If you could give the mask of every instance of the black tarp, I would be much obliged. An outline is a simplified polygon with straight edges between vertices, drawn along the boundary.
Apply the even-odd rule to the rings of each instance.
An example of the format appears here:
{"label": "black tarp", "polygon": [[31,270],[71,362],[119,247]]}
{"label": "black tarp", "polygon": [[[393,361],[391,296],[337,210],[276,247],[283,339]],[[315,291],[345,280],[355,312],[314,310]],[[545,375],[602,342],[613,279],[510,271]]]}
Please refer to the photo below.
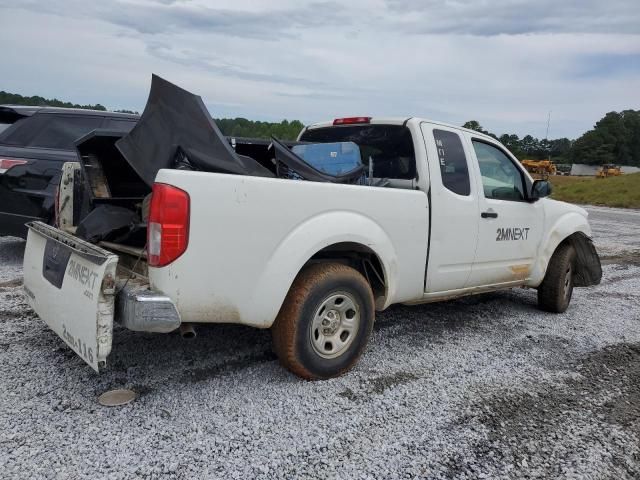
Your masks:
{"label": "black tarp", "polygon": [[80,238],[93,243],[105,240],[116,242],[122,242],[126,241],[130,243],[134,240],[138,241],[133,243],[144,245],[145,231],[140,224],[140,220],[136,212],[126,208],[113,205],[99,205],[81,220],[76,231],[75,235]]}
{"label": "black tarp", "polygon": [[173,168],[175,155],[181,150],[187,157],[190,164],[195,168],[202,171],[269,177],[274,177],[273,173],[251,158],[236,153],[222,134],[207,110],[201,98],[167,81],[156,75],[152,75],[152,83],[148,100],[140,120],[131,132],[116,143],[116,147],[146,184],[152,185],[159,170],[163,168]]}

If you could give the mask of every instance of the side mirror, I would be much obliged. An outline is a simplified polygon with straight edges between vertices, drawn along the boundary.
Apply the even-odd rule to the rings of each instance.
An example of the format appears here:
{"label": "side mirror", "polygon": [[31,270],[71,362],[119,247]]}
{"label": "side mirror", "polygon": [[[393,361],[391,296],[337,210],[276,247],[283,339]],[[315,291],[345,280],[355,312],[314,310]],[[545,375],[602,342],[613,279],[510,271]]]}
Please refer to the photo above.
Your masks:
{"label": "side mirror", "polygon": [[552,187],[551,183],[545,180],[535,180],[532,187],[531,198],[534,201],[551,195],[552,191]]}

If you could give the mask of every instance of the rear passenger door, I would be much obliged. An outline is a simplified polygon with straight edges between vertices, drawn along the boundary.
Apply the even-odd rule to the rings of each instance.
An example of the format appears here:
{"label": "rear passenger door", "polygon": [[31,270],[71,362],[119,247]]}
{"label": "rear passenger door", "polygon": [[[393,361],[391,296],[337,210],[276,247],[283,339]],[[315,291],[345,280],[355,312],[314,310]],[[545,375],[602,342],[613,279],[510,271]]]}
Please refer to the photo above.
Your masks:
{"label": "rear passenger door", "polygon": [[516,161],[501,145],[469,135],[467,139],[473,152],[474,168],[479,174],[478,182],[480,211],[478,244],[476,256],[469,281],[469,286],[479,286],[523,283],[529,278],[542,236],[544,217],[542,202],[529,202],[524,173]]}
{"label": "rear passenger door", "polygon": [[468,281],[475,256],[478,234],[478,192],[473,170],[469,161],[468,145],[464,142],[458,130],[438,125],[423,123],[421,127],[427,153],[430,182],[430,235],[427,246],[428,252],[425,288],[426,293],[442,292],[464,288]]}

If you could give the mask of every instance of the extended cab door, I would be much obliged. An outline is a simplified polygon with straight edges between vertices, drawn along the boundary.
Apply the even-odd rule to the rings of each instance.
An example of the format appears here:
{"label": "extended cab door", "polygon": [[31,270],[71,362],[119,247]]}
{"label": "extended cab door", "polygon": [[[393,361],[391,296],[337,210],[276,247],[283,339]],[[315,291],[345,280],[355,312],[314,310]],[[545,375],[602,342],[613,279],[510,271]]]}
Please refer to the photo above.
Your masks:
{"label": "extended cab door", "polygon": [[464,288],[468,281],[475,256],[478,233],[478,188],[474,170],[470,162],[470,152],[461,131],[434,124],[422,123],[421,127],[427,151],[430,186],[430,230],[425,287],[425,293],[437,293]]}
{"label": "extended cab door", "polygon": [[470,287],[513,283],[522,284],[529,278],[542,236],[543,222],[543,209],[540,202],[529,202],[524,172],[516,160],[498,144],[485,139],[476,138],[467,134],[467,142],[471,147],[474,163],[473,167],[477,174],[477,186],[480,191],[479,200],[480,207],[478,244],[476,256],[468,283]]}

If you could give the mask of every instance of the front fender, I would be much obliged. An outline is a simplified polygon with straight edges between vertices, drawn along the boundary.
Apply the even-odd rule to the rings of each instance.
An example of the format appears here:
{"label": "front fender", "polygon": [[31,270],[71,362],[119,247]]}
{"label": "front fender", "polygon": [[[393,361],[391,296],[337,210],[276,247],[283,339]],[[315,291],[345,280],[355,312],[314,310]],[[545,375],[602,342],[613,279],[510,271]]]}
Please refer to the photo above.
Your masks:
{"label": "front fender", "polygon": [[590,238],[591,236],[591,229],[586,217],[580,213],[571,211],[564,214],[557,218],[551,226],[546,232],[544,237],[541,242],[538,255],[527,286],[538,287],[544,278],[550,260],[553,254],[562,241],[574,234],[580,232]]}
{"label": "front fender", "polygon": [[332,245],[345,242],[356,243],[367,247],[377,255],[382,265],[387,286],[387,292],[385,306],[395,297],[398,273],[397,255],[391,240],[385,231],[372,219],[360,213],[345,211],[320,213],[308,219],[291,230],[273,253],[264,268],[248,304],[250,308],[249,317],[257,319],[265,327],[269,327],[273,322],[296,276],[308,260],[321,250]]}

